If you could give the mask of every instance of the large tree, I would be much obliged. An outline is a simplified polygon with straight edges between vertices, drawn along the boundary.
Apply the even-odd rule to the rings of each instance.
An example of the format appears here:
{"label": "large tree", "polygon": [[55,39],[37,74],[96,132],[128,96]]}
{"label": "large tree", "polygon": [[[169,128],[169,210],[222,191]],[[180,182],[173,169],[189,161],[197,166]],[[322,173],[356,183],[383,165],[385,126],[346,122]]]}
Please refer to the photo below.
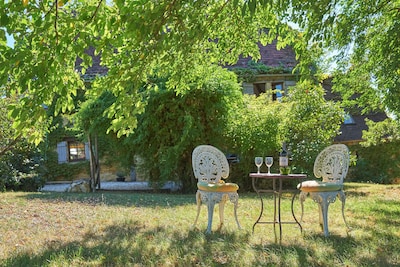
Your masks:
{"label": "large tree", "polygon": [[[41,104],[54,105],[56,112],[64,112],[74,108],[74,96],[79,88],[84,88],[81,76],[91,64],[91,57],[84,53],[89,46],[96,47],[96,53],[101,54],[103,64],[110,68],[101,88],[108,88],[116,97],[116,102],[108,109],[113,118],[111,128],[121,135],[130,133],[137,125],[136,115],[144,110],[143,93],[138,90],[155,72],[170,77],[167,85],[178,92],[188,89],[187,82],[193,74],[193,65],[234,63],[240,54],[257,57],[258,51],[257,42],[268,43],[277,38],[279,48],[289,43],[295,49],[300,63],[299,68],[304,74],[309,70],[309,51],[322,48],[338,51],[337,66],[344,67],[342,74],[356,68],[365,77],[364,83],[370,83],[374,86],[356,86],[350,89],[366,94],[368,102],[373,98],[382,100],[385,106],[398,115],[400,111],[399,46],[400,1],[374,0],[355,0],[351,1],[323,0],[314,1],[292,0],[269,1],[265,0],[170,1],[164,0],[109,1],[103,0],[46,0],[41,1],[23,0],[19,1],[0,1],[0,82],[10,95],[18,95],[20,102],[11,107],[15,128],[33,140],[40,141],[47,119]],[[81,73],[76,72],[76,57],[83,59]],[[6,33],[15,40],[14,47],[6,45]],[[297,25],[299,31],[294,31],[287,25],[288,21]],[[28,132],[29,127],[37,130]]]}
{"label": "large tree", "polygon": [[[328,0],[310,1],[293,0],[284,1],[289,8],[282,15],[298,25],[308,43],[322,48],[330,54],[334,63],[331,67],[336,66],[336,70],[330,70],[334,76],[334,90],[341,92],[345,100],[344,104],[349,107],[354,106],[361,108],[362,112],[369,112],[373,110],[385,110],[395,115],[398,131],[400,115],[400,1],[376,0]],[[391,131],[387,131],[383,134],[376,132],[381,136],[393,135]],[[385,124],[390,123],[386,120]]]}
{"label": "large tree", "polygon": [[[151,1],[145,0],[137,1],[73,0],[69,1],[53,0],[36,1],[30,0],[21,1],[0,1],[0,82],[9,95],[16,95],[20,98],[19,103],[10,107],[17,131],[26,134],[31,140],[40,141],[47,121],[42,105],[54,106],[56,113],[69,111],[74,108],[74,97],[79,89],[84,88],[82,76],[92,63],[92,59],[86,52],[89,47],[94,47],[97,54],[101,54],[102,64],[108,68],[107,77],[102,80],[102,86],[91,90],[99,90],[98,95],[105,87],[112,92],[116,98],[108,113],[113,118],[111,128],[120,135],[129,134],[137,127],[137,114],[143,112],[146,98],[140,89],[155,74],[170,77],[167,82],[168,88],[180,93],[189,88],[187,81],[192,81],[194,66],[217,64],[227,65],[236,62],[240,54],[258,57],[258,49],[257,42],[270,43],[278,36],[278,46],[282,47],[297,40],[297,33],[279,20],[273,7],[269,6],[250,13],[243,9],[244,4],[240,1]],[[6,46],[6,33],[14,39],[14,46]],[[76,60],[79,56],[83,61],[76,72]],[[295,49],[305,51],[303,46],[296,46]],[[27,129],[33,128],[37,131],[28,133]]]}

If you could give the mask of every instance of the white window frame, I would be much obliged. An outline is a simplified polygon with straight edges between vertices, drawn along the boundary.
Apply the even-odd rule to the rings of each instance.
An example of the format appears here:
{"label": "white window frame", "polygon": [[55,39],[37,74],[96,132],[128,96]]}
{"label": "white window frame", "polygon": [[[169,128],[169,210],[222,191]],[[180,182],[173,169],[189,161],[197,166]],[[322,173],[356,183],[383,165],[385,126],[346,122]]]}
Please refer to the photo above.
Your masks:
{"label": "white window frame", "polygon": [[71,157],[70,150],[70,146],[69,144],[73,142],[78,142],[74,140],[70,140],[72,141],[63,141],[58,143],[57,145],[58,163],[60,164],[65,163],[69,163],[85,161],[90,159],[90,154],[89,147],[88,143],[84,143],[84,157],[82,157],[78,159],[72,159]]}

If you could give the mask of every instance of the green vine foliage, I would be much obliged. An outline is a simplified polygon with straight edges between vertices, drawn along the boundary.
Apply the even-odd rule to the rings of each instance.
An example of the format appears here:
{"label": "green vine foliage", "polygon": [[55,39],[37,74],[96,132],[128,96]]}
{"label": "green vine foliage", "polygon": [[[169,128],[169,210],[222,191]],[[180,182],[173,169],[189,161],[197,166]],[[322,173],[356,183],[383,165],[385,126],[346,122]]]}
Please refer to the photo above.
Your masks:
{"label": "green vine foliage", "polygon": [[[111,122],[114,118],[106,115],[107,109],[116,101],[116,97],[108,90],[103,90],[100,96],[94,95],[87,95],[87,100],[82,103],[77,113],[73,114],[74,129],[80,132],[82,136],[81,138],[86,141],[88,140],[88,135],[96,136],[98,144],[97,148],[99,157],[103,159],[103,163],[110,165],[124,165],[118,163],[123,161],[124,156],[120,156],[120,151],[123,146],[122,143],[126,137],[124,136],[117,138],[116,132],[108,131]],[[101,86],[97,82],[93,86]]]}
{"label": "green vine foliage", "polygon": [[12,126],[12,121],[7,115],[7,109],[9,105],[15,103],[16,101],[9,98],[0,97],[0,192],[6,190],[15,190],[36,191],[43,185],[43,181],[39,175],[42,168],[43,158],[41,153],[42,151],[27,141],[27,139],[19,135]]}
{"label": "green vine foliage", "polygon": [[262,74],[291,74],[293,70],[292,68],[287,68],[283,66],[279,66],[275,67],[268,66],[260,62],[257,62],[253,60],[249,60],[246,68],[240,67],[235,67],[230,69],[238,76],[238,77],[240,81],[247,82],[251,82],[255,81],[256,76]]}
{"label": "green vine foliage", "polygon": [[194,188],[196,183],[191,166],[191,153],[196,146],[202,144],[211,144],[225,151],[230,147],[231,142],[226,136],[229,115],[236,108],[242,97],[241,90],[234,74],[219,67],[212,67],[206,68],[200,67],[197,71],[197,76],[188,82],[190,89],[179,94],[172,90],[167,89],[164,82],[154,84],[150,90],[148,102],[144,113],[139,116],[137,130],[126,139],[126,147],[132,147],[131,151],[140,158],[141,165],[136,168],[147,170],[150,181],[157,185],[169,180],[181,182],[186,190]]}
{"label": "green vine foliage", "polygon": [[[288,145],[290,150],[291,166],[294,172],[312,175],[312,166],[317,155],[325,146],[330,145],[337,134],[343,117],[343,112],[339,105],[324,99],[324,92],[322,88],[308,81],[304,81],[289,89],[289,94],[283,98],[283,102],[273,101],[270,93],[262,94],[258,97],[245,94],[243,108],[236,110],[230,122],[230,137],[234,142],[233,151],[239,155],[240,163],[232,165],[232,179],[240,184],[242,188],[250,190],[251,186],[247,173],[256,171],[254,163],[254,156],[274,156],[275,162],[271,170],[278,173],[278,153],[284,140]],[[266,171],[265,164],[262,168]]]}
{"label": "green vine foliage", "polygon": [[231,172],[230,176],[232,180],[239,184],[242,189],[250,190],[251,186],[250,181],[247,174],[255,170],[254,159],[255,156],[275,156],[275,160],[280,144],[279,129],[279,125],[282,120],[279,110],[284,107],[282,103],[272,102],[272,96],[267,94],[263,94],[258,97],[254,95],[243,95],[243,99],[242,104],[239,108],[234,110],[230,116],[228,132],[229,138],[233,141],[233,145],[230,151],[239,157],[239,163],[231,164]]}
{"label": "green vine foliage", "polygon": [[334,138],[338,135],[341,123],[343,122],[343,111],[340,106],[340,103],[325,100],[323,88],[319,85],[315,85],[308,81],[299,82],[296,86],[290,88],[288,96],[284,100],[288,106],[286,111],[282,115],[284,119],[280,125],[280,129],[283,140],[287,142],[291,152],[292,164],[295,168],[295,172],[304,172],[311,175],[314,161],[318,153],[325,147],[333,143]]}
{"label": "green vine foliage", "polygon": [[[55,150],[49,150],[47,153],[46,158],[42,165],[43,166],[42,170],[40,174],[42,178],[46,181],[60,181],[58,180],[65,181],[72,180],[72,178],[77,178],[77,175],[82,173],[89,174],[90,172],[89,165],[88,161],[77,162],[71,163],[66,163],[58,164],[58,156]],[[81,178],[88,178],[88,176],[83,177],[78,177]]]}
{"label": "green vine foliage", "polygon": [[[124,148],[130,161],[134,162],[135,156],[139,156],[141,165],[135,166],[141,171],[146,171],[152,183],[162,185],[164,181],[172,180],[182,182],[184,190],[194,190],[196,182],[193,176],[191,161],[192,150],[199,144],[212,144],[227,154],[236,154],[240,161],[231,165],[231,174],[229,180],[239,184],[243,190],[251,190],[251,185],[248,173],[254,171],[254,157],[271,155],[277,160],[280,147],[284,140],[290,145],[293,159],[292,164],[299,171],[308,173],[317,153],[325,146],[331,143],[340,126],[343,112],[337,104],[324,100],[322,88],[306,82],[290,89],[290,95],[282,102],[272,101],[271,95],[263,94],[258,97],[242,94],[235,77],[231,72],[217,67],[213,67],[209,69],[199,68],[198,79],[192,80],[190,90],[180,94],[166,88],[164,80],[153,84],[144,113],[139,116],[137,129],[135,133],[126,138]],[[273,168],[277,172],[277,162]]]}

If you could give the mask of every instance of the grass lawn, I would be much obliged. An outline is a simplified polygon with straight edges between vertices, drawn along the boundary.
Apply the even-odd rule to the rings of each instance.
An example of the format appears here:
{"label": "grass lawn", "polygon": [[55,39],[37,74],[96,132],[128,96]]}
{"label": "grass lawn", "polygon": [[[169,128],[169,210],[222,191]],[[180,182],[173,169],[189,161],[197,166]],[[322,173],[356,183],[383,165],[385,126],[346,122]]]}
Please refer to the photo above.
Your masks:
{"label": "grass lawn", "polygon": [[[92,194],[66,193],[0,193],[0,266],[222,266],[400,266],[400,186],[347,183],[345,187],[347,199],[345,213],[351,230],[348,234],[340,212],[341,204],[339,200],[330,205],[329,216],[330,237],[325,238],[318,224],[317,205],[310,199],[306,200],[302,234],[295,225],[284,225],[282,245],[276,244],[272,225],[258,225],[252,234],[252,227],[259,214],[260,201],[255,193],[240,193],[238,216],[243,229],[238,231],[233,215],[233,204],[227,203],[225,210],[225,226],[218,232],[218,211],[214,215],[213,233],[206,236],[207,218],[206,206],[203,204],[197,228],[191,227],[196,215],[195,193],[188,195],[168,194],[100,192]],[[284,219],[290,217],[290,198],[283,200]],[[271,217],[272,198],[266,200],[265,216]],[[300,216],[300,205],[296,202],[296,213]]]}

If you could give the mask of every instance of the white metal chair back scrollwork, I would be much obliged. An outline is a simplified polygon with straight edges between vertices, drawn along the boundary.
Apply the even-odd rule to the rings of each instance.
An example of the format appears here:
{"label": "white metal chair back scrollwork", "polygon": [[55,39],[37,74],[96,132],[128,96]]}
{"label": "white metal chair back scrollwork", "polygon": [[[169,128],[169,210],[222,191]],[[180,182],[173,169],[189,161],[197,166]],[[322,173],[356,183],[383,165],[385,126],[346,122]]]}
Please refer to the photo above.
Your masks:
{"label": "white metal chair back scrollwork", "polygon": [[349,165],[349,151],[346,145],[340,144],[336,144],[328,147],[323,150],[317,157],[314,164],[314,175],[318,178],[322,178],[322,182],[329,182],[343,184],[343,181],[347,174]]}
{"label": "white metal chair back scrollwork", "polygon": [[211,183],[219,183],[221,178],[226,179],[229,175],[229,165],[227,160],[225,156],[222,152],[211,146],[203,145],[198,147],[193,151],[192,158],[192,164],[194,172],[195,178],[201,181]]}
{"label": "white metal chair back scrollwork", "polygon": [[345,195],[343,189],[343,181],[347,174],[350,160],[349,151],[346,145],[340,144],[334,144],[321,151],[317,157],[314,164],[314,174],[316,178],[322,178],[322,181],[317,181],[313,180],[309,181],[305,181],[299,184],[298,187],[301,191],[300,196],[300,200],[302,208],[302,218],[303,216],[303,203],[308,195],[313,199],[313,201],[319,204],[319,220],[324,232],[324,236],[329,236],[328,223],[328,210],[329,204],[335,202],[337,196],[342,203],[342,216],[347,228],[348,228],[344,213],[345,201]]}
{"label": "white metal chair back scrollwork", "polygon": [[194,224],[196,226],[200,211],[202,202],[208,205],[208,222],[207,233],[211,233],[213,214],[215,204],[219,202],[219,210],[220,224],[219,228],[221,228],[223,224],[224,205],[228,199],[234,204],[234,214],[238,227],[241,228],[237,218],[238,195],[237,191],[238,189],[238,185],[233,183],[225,183],[222,179],[228,178],[229,174],[229,164],[225,156],[221,151],[214,147],[209,145],[200,145],[193,150],[192,157],[192,165],[195,177],[198,181],[197,185],[198,189],[196,194],[197,214]]}

